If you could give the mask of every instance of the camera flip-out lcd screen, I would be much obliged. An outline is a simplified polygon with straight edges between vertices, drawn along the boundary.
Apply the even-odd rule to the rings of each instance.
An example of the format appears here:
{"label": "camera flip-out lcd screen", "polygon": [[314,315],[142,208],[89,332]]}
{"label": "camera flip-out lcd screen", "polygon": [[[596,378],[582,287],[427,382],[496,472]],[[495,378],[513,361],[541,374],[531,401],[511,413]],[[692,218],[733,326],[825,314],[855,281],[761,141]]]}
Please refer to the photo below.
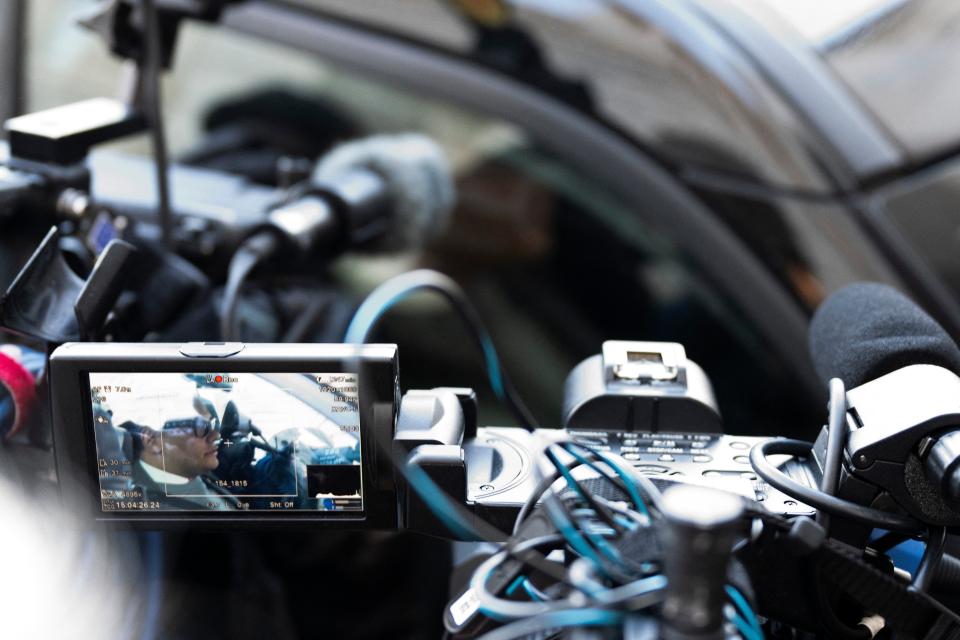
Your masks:
{"label": "camera flip-out lcd screen", "polygon": [[362,474],[357,375],[346,373],[146,373],[90,372],[89,381],[102,510],[111,512],[178,511],[235,511],[363,512]]}

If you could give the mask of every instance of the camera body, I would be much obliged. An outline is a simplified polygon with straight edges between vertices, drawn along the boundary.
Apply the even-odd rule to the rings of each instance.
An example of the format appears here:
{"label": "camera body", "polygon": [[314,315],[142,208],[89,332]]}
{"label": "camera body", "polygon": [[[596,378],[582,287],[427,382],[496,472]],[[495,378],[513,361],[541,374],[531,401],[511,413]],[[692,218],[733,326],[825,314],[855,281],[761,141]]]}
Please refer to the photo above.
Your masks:
{"label": "camera body", "polygon": [[[766,485],[753,474],[746,454],[757,439],[695,430],[696,424],[664,426],[656,431],[591,428],[525,430],[511,427],[477,427],[476,397],[470,389],[441,388],[400,393],[397,348],[392,345],[195,343],[175,344],[68,343],[55,350],[50,359],[56,460],[65,499],[88,506],[94,519],[151,528],[175,526],[301,526],[364,529],[407,529],[439,536],[450,536],[415,492],[410,491],[397,465],[416,464],[450,497],[501,530],[508,530],[539,482],[534,468],[545,445],[568,439],[620,456],[661,487],[676,483],[718,487],[761,503],[773,514],[808,515],[813,511]],[[686,401],[679,381],[635,379],[635,387],[618,387],[605,399],[594,381],[586,386],[596,391],[593,403],[616,403],[623,397],[639,412],[638,401],[651,408],[665,399],[678,405]],[[649,354],[666,347],[681,371],[688,365],[680,346],[655,343],[607,343],[607,347]],[[701,415],[707,406],[701,397],[686,415]],[[788,462],[798,479],[810,475],[796,462]],[[584,380],[584,373],[576,371],[570,378]]]}

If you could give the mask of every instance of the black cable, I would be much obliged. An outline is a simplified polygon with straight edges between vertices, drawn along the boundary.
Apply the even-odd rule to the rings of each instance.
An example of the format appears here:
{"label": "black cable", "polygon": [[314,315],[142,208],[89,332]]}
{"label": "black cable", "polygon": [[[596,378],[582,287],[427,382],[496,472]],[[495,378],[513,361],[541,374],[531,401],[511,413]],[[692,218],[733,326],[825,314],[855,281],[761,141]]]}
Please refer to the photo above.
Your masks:
{"label": "black cable", "polygon": [[[559,470],[542,478],[520,509],[514,524],[512,535],[516,535],[525,519],[529,516],[541,497],[560,476]],[[658,501],[659,489],[643,475],[639,474],[638,480],[651,503],[656,506]],[[606,475],[601,472],[600,477],[610,483],[625,495],[630,495],[623,479],[615,475]],[[597,462],[602,465],[607,464],[601,458],[587,448],[583,448],[592,462]],[[585,463],[576,460],[566,467],[571,471]]]}
{"label": "black cable", "polygon": [[[492,573],[483,573],[484,566],[493,563],[491,568],[498,567],[511,556],[521,562],[526,562],[526,558],[532,553],[538,558],[546,558],[539,550],[544,547],[562,548],[566,541],[560,533],[553,533],[520,540],[512,540],[512,548],[505,547],[485,560],[474,572],[470,581],[471,588],[474,588],[482,607],[485,600],[504,603],[507,607],[516,608],[546,610],[555,610],[559,608],[570,608],[570,602],[553,601],[541,603],[527,603],[513,602],[505,603],[487,588],[487,583]],[[550,572],[546,574],[560,582],[572,586],[567,576],[567,570],[554,562],[546,561],[550,566]],[[531,563],[537,570],[543,570]]]}
{"label": "black cable", "polygon": [[[633,472],[631,480],[635,482],[642,490],[646,499],[645,503],[647,507],[651,507],[658,512],[662,512],[661,503],[661,492],[649,477],[631,468],[627,462]],[[576,448],[586,452],[591,461],[610,468],[613,475],[605,477],[626,495],[630,494],[623,479],[616,472],[607,460],[597,452],[584,445],[569,441],[560,444],[566,449]]]}
{"label": "black cable", "polygon": [[[554,508],[561,512],[564,518],[575,528],[582,538],[583,542],[595,557],[588,559],[596,563],[599,568],[610,578],[619,584],[625,584],[636,578],[629,575],[614,565],[612,560],[605,555],[594,541],[583,532],[583,528],[563,500],[554,491],[548,491],[544,497],[545,506]],[[570,544],[571,548],[576,552],[574,546]]]}
{"label": "black cable", "polygon": [[923,526],[919,522],[912,518],[867,507],[843,500],[803,485],[790,478],[766,459],[771,455],[787,455],[801,457],[809,455],[812,443],[789,439],[771,439],[757,444],[751,449],[749,458],[754,471],[765,481],[782,492],[810,506],[827,511],[833,515],[869,525],[875,527],[914,535],[923,532]]}
{"label": "black cable", "polygon": [[[377,445],[381,452],[404,477],[410,487],[423,499],[425,504],[435,512],[433,501],[440,503],[439,507],[449,513],[453,513],[460,522],[465,522],[475,540],[491,541],[504,540],[505,533],[471,511],[464,505],[455,501],[447,494],[417,465],[408,465],[407,460],[391,447],[377,440]],[[545,575],[559,582],[566,583],[566,573],[532,548],[521,552],[512,553],[516,559],[536,569]],[[504,547],[508,552],[523,541],[514,539],[506,543]],[[426,481],[426,487],[413,475],[419,472],[425,475],[419,478]],[[431,492],[431,497],[426,497],[425,491]]]}
{"label": "black cable", "polygon": [[[577,487],[576,491],[578,496],[585,500],[589,506],[600,518],[604,522],[619,533],[623,531],[623,526],[615,521],[612,511],[605,506],[597,502],[590,492],[585,490],[575,479],[574,481]],[[562,463],[557,459],[548,446],[545,451],[550,462],[560,471]],[[565,470],[569,467],[563,466]]]}
{"label": "black cable", "polygon": [[[820,491],[829,496],[836,495],[839,483],[843,449],[845,444],[847,435],[846,412],[846,394],[843,381],[838,378],[834,378],[829,381],[830,397],[829,401],[828,436],[823,472],[820,485]],[[816,517],[817,521],[825,530],[829,531],[829,514],[824,510],[819,510]]]}
{"label": "black cable", "polygon": [[[456,313],[467,326],[484,356],[484,364],[491,381],[499,379],[503,395],[502,399],[522,426],[530,431],[538,427],[536,419],[523,402],[498,357],[493,351],[493,342],[478,312],[462,289],[454,280],[443,274],[429,269],[420,269],[397,276],[383,283],[369,295],[355,315],[347,331],[346,342],[355,343],[364,343],[368,341],[383,314],[392,304],[416,291],[431,291],[439,294],[448,301]],[[496,364],[491,366],[491,355]]]}
{"label": "black cable", "polygon": [[236,251],[231,260],[220,306],[220,320],[221,340],[229,341],[240,338],[236,318],[240,293],[247,278],[257,265],[273,254],[279,244],[275,236],[269,231],[249,237]]}
{"label": "black cable", "polygon": [[886,553],[893,548],[906,541],[911,539],[911,537],[900,533],[890,532],[886,532],[868,544],[868,546],[879,553]]}
{"label": "black cable", "polygon": [[[582,465],[588,465],[597,473],[601,479],[611,484],[625,495],[630,493],[618,471],[606,460],[593,450],[578,446],[586,456],[579,454],[570,465],[562,463],[553,455],[548,455],[548,460],[556,466],[556,471],[542,478],[519,512],[513,528],[513,537],[504,550],[509,554],[519,541],[516,537],[525,519],[536,505],[539,497],[544,496],[545,505],[557,511],[573,526],[580,530],[584,529],[579,518],[568,507],[558,492],[551,491],[551,485],[562,476],[572,477],[572,471]],[[608,551],[599,542],[583,532],[583,542],[595,552],[591,560],[597,563],[608,577],[621,584],[625,584],[636,578],[621,570],[614,558],[608,557]],[[624,528],[614,521],[610,508],[597,502],[577,479],[573,480],[579,491],[571,486],[567,496],[576,500],[585,499],[591,506],[594,514],[602,518],[603,513],[608,516],[607,524],[613,527],[618,534],[624,534]],[[649,495],[652,504],[658,492],[657,488],[639,473],[635,479]],[[604,465],[609,471],[599,468],[594,462]],[[571,444],[563,442],[558,444],[562,448]],[[547,453],[551,454],[548,446]]]}
{"label": "black cable", "polygon": [[522,506],[516,518],[512,532],[513,537],[517,535],[522,524],[530,514],[538,502],[541,497],[560,476],[559,471],[555,472],[542,478],[528,498]]}
{"label": "black cable", "polygon": [[161,69],[161,38],[160,27],[154,0],[143,0],[145,50],[141,88],[150,125],[150,139],[155,162],[158,203],[158,216],[163,243],[168,249],[172,248],[173,223],[170,202],[168,163],[164,124],[162,114]]}
{"label": "black cable", "polygon": [[[527,499],[522,506],[515,520],[512,535],[516,535],[523,523],[530,515],[530,514],[544,494],[551,486],[555,482],[560,478],[559,472],[555,472],[550,475],[543,478],[541,480]],[[605,479],[612,483],[619,490],[626,494],[627,492],[622,480],[606,477]],[[582,464],[578,461],[567,467],[571,470]]]}
{"label": "black cable", "polygon": [[946,527],[933,527],[929,532],[925,549],[911,584],[914,589],[925,593],[930,591],[938,572],[938,568],[944,553],[947,535]]}
{"label": "black cable", "polygon": [[[503,548],[506,553],[526,563],[526,559],[520,556],[518,548],[524,544],[525,539],[518,537],[521,526],[540,499],[550,488],[552,484],[560,478],[561,473],[557,470],[540,481],[521,509],[515,522],[510,538]],[[575,522],[572,516],[559,499],[560,506],[571,522]],[[577,462],[568,468],[572,470],[581,463]]]}

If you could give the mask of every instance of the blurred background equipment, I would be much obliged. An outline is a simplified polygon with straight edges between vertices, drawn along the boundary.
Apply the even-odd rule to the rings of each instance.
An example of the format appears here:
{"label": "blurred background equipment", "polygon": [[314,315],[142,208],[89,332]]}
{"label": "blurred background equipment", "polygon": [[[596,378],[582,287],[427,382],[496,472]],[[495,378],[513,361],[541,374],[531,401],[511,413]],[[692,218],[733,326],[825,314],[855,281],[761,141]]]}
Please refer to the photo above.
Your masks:
{"label": "blurred background equipment", "polygon": [[[699,418],[750,437],[775,434],[803,440],[782,450],[806,453],[821,424],[825,381],[805,347],[810,317],[821,302],[853,281],[891,284],[930,314],[920,324],[870,325],[890,349],[843,349],[857,375],[833,385],[833,423],[848,405],[867,407],[876,362],[947,364],[923,359],[960,337],[957,194],[958,94],[948,75],[960,58],[959,7],[934,0],[865,0],[821,6],[790,0],[699,0],[635,2],[406,1],[403,12],[346,0],[68,0],[8,0],[0,9],[0,112],[8,127],[0,158],[0,287],[7,291],[0,314],[20,352],[9,361],[0,391],[0,427],[9,446],[48,452],[50,432],[41,412],[20,409],[45,406],[46,380],[37,355],[64,340],[340,342],[366,295],[397,277],[424,267],[446,273],[483,320],[485,344],[497,344],[497,368],[440,296],[404,296],[369,332],[368,339],[401,345],[404,389],[474,388],[478,424],[512,424],[515,416],[490,371],[509,371],[531,424],[564,425],[571,407],[562,401],[568,373],[610,338],[678,343],[712,378],[712,400]],[[144,567],[165,557],[163,609],[183,612],[156,627],[169,637],[303,637],[315,632],[318,601],[326,606],[329,633],[359,637],[437,637],[453,550],[444,542],[402,536],[181,533],[139,539]],[[812,453],[826,478],[816,488],[877,512],[891,506],[890,473],[838,465],[843,437],[861,454],[855,434],[829,427]],[[879,461],[908,468],[909,490],[955,492],[955,442],[943,423],[918,443],[906,437]],[[803,556],[822,530],[838,537],[850,510],[842,506],[793,531],[768,528],[785,571],[806,570],[801,559],[789,565],[787,549],[833,580],[850,568],[836,557]],[[925,556],[892,533],[865,546],[912,569],[911,583],[924,594],[943,539],[948,554],[955,540],[928,530]],[[854,605],[832,594],[807,618],[841,619],[821,633],[862,637],[902,622],[850,617],[873,602],[862,592]],[[800,626],[804,616],[775,608],[799,597],[775,584],[757,585],[758,606]],[[580,397],[631,407],[600,376],[584,376],[600,387]],[[752,640],[752,616],[730,596],[730,626]],[[244,432],[237,412],[238,467],[262,440]],[[382,617],[366,616],[357,592],[397,606]],[[512,585],[519,597],[545,593],[536,576]],[[943,504],[919,503],[896,516],[932,516]],[[898,593],[886,566],[867,578]],[[223,623],[203,623],[210,608],[229,612]],[[560,614],[541,625],[586,622]],[[847,537],[868,544],[863,522]],[[625,621],[595,612],[596,626]],[[375,235],[389,251],[365,252]],[[412,596],[425,583],[433,590],[418,600]],[[863,344],[838,334],[832,344]],[[339,578],[317,586],[316,574]],[[901,608],[927,611],[911,599]],[[611,436],[610,447],[633,446]]]}

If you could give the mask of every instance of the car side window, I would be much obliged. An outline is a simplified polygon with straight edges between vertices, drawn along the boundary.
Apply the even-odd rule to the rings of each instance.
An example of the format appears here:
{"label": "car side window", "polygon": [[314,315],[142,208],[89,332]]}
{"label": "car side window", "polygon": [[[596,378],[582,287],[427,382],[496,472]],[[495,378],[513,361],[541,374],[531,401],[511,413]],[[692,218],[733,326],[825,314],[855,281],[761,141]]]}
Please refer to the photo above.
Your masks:
{"label": "car side window", "polygon": [[[433,136],[446,150],[456,175],[459,198],[451,226],[439,239],[419,252],[376,258],[349,256],[333,267],[343,286],[359,295],[387,276],[420,264],[447,271],[464,284],[488,321],[518,384],[544,424],[558,425],[563,382],[567,372],[582,359],[597,352],[606,338],[681,341],[712,378],[730,431],[770,432],[769,421],[778,423],[780,433],[797,433],[804,417],[797,401],[791,401],[791,380],[744,317],[678,249],[669,229],[654,229],[633,206],[606,188],[602,175],[588,175],[552,153],[514,124],[339,70],[305,53],[211,26],[187,22],[183,27],[173,70],[165,80],[165,108],[172,154],[181,160],[247,174],[256,181],[277,180],[276,164],[290,158],[311,161],[338,141],[361,135],[414,130]],[[404,355],[404,379],[410,385],[475,384],[492,422],[502,416],[484,386],[477,358],[447,312],[425,300],[393,315],[379,339],[397,340]],[[58,56],[68,67],[46,75],[40,69],[55,69],[55,53],[35,47],[31,61],[31,108],[47,107],[90,96],[90,91],[110,93],[102,78],[117,78],[118,66],[102,52],[100,41],[48,16],[31,24],[34,40],[62,33],[58,47],[76,49]],[[235,148],[213,152],[228,131],[245,131],[246,138]],[[119,144],[120,150],[146,153],[146,140],[138,139]],[[88,85],[75,80],[88,75],[100,79]],[[441,337],[446,348],[438,351],[433,341]],[[757,380],[748,393],[743,380]]]}

